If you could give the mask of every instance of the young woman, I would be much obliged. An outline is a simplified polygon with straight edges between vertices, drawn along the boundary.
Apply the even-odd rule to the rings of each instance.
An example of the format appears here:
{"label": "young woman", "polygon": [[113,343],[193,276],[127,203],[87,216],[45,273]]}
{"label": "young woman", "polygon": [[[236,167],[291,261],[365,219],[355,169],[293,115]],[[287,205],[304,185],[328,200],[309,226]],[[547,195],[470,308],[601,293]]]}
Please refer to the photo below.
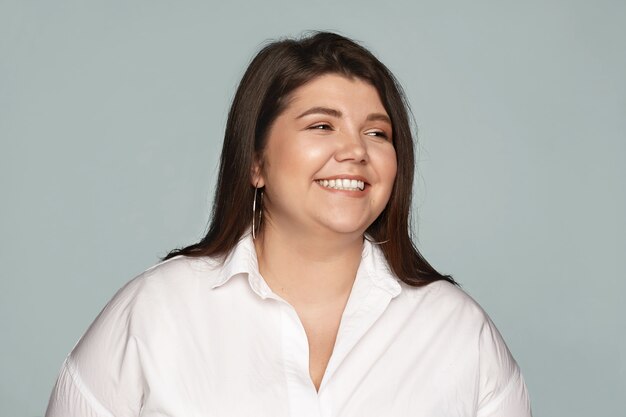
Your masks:
{"label": "young woman", "polygon": [[359,416],[489,416],[530,417],[530,407],[522,374],[498,332],[483,310],[448,277],[437,272],[418,252],[410,239],[409,216],[414,166],[413,143],[406,104],[401,89],[388,69],[363,47],[340,35],[321,32],[298,40],[284,40],[266,45],[252,61],[238,88],[228,117],[211,225],[201,242],[168,254],[166,260],[132,280],[115,295],[67,357],[50,400],[46,417],[127,416]]}

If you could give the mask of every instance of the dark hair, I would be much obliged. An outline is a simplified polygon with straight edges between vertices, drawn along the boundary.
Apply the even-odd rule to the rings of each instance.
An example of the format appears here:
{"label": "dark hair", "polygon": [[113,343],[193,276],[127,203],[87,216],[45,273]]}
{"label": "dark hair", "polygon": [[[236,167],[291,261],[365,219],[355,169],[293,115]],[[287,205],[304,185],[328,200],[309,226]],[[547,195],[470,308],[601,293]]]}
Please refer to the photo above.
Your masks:
{"label": "dark hair", "polygon": [[397,174],[388,204],[366,232],[375,241],[387,241],[380,246],[393,272],[404,282],[413,286],[422,286],[441,279],[454,283],[452,276],[440,274],[426,261],[415,247],[410,236],[410,216],[414,166],[413,137],[409,120],[409,107],[401,87],[391,72],[369,51],[348,38],[330,32],[315,32],[300,39],[285,39],[267,44],[254,58],[247,69],[238,87],[228,116],[217,184],[210,223],[206,236],[199,243],[171,251],[164,259],[178,255],[193,256],[222,256],[228,254],[251,225],[252,217],[251,208],[256,190],[250,183],[251,171],[256,155],[262,155],[270,126],[287,105],[293,91],[314,78],[324,74],[333,73],[363,80],[375,87],[392,122],[393,142],[397,157]]}

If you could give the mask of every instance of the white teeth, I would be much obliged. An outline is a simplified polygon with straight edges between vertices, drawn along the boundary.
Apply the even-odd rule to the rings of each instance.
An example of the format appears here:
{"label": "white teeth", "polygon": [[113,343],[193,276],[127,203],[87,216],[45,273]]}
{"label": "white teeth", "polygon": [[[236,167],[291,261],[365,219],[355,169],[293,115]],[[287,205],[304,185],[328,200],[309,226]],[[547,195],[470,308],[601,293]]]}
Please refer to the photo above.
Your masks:
{"label": "white teeth", "polygon": [[318,180],[317,183],[325,187],[330,188],[341,190],[351,190],[353,191],[358,190],[362,190],[366,187],[364,181],[357,180],[353,179],[333,179],[329,180]]}

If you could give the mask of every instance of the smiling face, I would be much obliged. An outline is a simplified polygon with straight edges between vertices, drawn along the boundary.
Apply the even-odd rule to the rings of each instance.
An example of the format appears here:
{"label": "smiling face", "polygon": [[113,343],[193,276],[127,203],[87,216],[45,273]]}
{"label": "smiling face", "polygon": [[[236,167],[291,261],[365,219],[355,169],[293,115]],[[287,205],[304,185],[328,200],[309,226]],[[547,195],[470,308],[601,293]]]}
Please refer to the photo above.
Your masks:
{"label": "smiling face", "polygon": [[259,187],[265,186],[263,203],[266,225],[292,233],[319,234],[338,233],[357,233],[362,235],[384,209],[390,197],[397,169],[396,155],[392,140],[392,125],[376,90],[372,85],[362,80],[334,74],[327,74],[315,78],[294,91],[288,105],[270,127],[262,157],[262,164],[254,166],[251,183]]}

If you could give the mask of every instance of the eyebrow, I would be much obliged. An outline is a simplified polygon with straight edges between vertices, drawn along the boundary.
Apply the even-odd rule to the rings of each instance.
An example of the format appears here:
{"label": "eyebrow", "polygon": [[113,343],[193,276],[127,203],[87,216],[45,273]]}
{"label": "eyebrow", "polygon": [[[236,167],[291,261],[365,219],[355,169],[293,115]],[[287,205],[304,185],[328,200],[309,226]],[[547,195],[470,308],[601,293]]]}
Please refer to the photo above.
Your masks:
{"label": "eyebrow", "polygon": [[[342,118],[342,112],[338,110],[326,107],[316,106],[318,107],[313,107],[305,111],[295,118],[299,119],[308,115],[315,114],[323,114],[338,118]],[[367,116],[366,121],[382,121],[392,125],[390,118],[386,114],[380,113],[372,113]]]}

